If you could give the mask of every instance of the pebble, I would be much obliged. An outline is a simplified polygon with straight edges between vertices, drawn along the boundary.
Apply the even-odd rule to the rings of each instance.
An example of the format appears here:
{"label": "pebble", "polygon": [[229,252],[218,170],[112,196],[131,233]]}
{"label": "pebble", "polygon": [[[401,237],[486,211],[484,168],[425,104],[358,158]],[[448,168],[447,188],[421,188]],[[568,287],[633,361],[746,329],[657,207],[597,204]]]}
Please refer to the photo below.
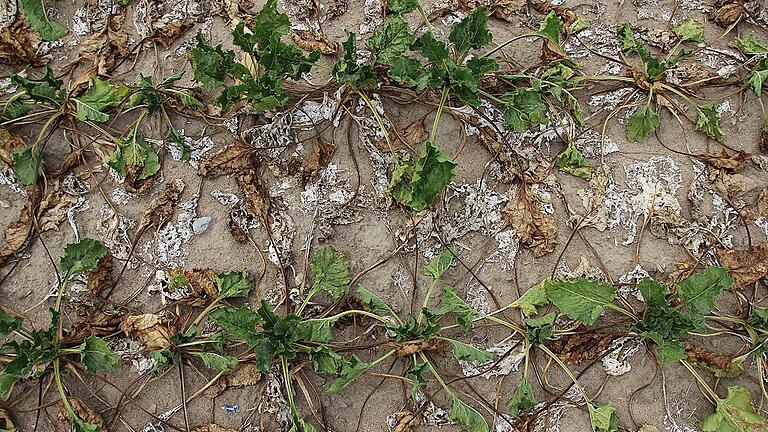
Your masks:
{"label": "pebble", "polygon": [[207,216],[203,216],[194,220],[192,225],[193,231],[195,235],[199,235],[207,230],[211,222],[211,217]]}

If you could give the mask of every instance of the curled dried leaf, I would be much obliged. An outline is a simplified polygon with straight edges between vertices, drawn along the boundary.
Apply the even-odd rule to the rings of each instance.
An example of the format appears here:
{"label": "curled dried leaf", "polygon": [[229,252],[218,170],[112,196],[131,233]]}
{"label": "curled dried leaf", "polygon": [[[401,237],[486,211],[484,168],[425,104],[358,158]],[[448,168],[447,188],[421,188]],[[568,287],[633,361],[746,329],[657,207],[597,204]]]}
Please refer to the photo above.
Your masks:
{"label": "curled dried leaf", "polygon": [[32,215],[33,211],[40,199],[40,194],[37,187],[30,195],[19,215],[18,219],[5,229],[4,234],[5,243],[0,248],[0,261],[15,253],[24,247],[32,231],[33,225]]}
{"label": "curled dried leaf", "polygon": [[540,210],[540,204],[531,191],[530,185],[524,184],[518,187],[514,197],[508,203],[503,210],[503,214],[506,220],[518,234],[523,245],[531,250],[535,257],[540,257],[553,251],[557,243],[557,228],[554,215],[545,213]]}
{"label": "curled dried leaf", "polygon": [[396,424],[392,432],[410,432],[416,427],[420,425],[421,418],[420,417],[420,413],[415,413],[408,411],[394,413]]}
{"label": "curled dried leaf", "polygon": [[744,6],[738,3],[729,3],[711,11],[710,14],[710,20],[714,22],[721,27],[728,28],[739,20],[745,12]]}
{"label": "curled dried leaf", "polygon": [[13,420],[8,412],[5,408],[0,407],[0,430],[11,431],[17,430]]}
{"label": "curled dried leaf", "polygon": [[175,20],[161,27],[155,29],[154,38],[166,49],[170,48],[177,39],[182,36],[185,31],[191,27],[192,25],[181,20]]}
{"label": "curled dried leaf", "polygon": [[191,432],[239,432],[239,429],[228,428],[222,427],[215,424],[207,424],[209,425],[199,426],[192,429]]}
{"label": "curled dried leaf", "polygon": [[7,168],[9,169],[13,167],[13,153],[24,149],[27,145],[22,137],[11,132],[4,128],[0,128],[0,168]]}
{"label": "curled dried leaf", "polygon": [[733,154],[729,154],[725,149],[721,149],[720,153],[704,154],[696,157],[700,160],[710,165],[715,168],[733,171],[738,170],[743,164],[747,160],[748,156],[746,153],[739,151]]}
{"label": "curled dried leaf", "polygon": [[109,25],[100,32],[92,35],[84,39],[80,44],[79,53],[85,59],[91,61],[98,75],[109,75],[116,62],[116,60],[128,54],[129,50],[129,35],[125,32],[121,30],[115,30]]}
{"label": "curled dried leaf", "polygon": [[231,373],[223,376],[213,385],[206,390],[204,394],[209,398],[213,398],[230,388],[238,388],[255,385],[261,380],[261,374],[257,365],[252,363],[245,363]]}
{"label": "curled dried leaf", "polygon": [[718,249],[718,256],[722,266],[728,269],[728,274],[734,281],[733,288],[740,288],[749,286],[762,279],[768,278],[768,243],[764,243],[745,250],[730,250]]}
{"label": "curled dried leaf", "polygon": [[[401,129],[398,130],[393,134],[395,138],[392,143],[392,150],[398,150],[408,148],[413,149],[425,141],[429,136],[429,134],[425,128],[422,121],[418,120]],[[387,143],[383,138],[376,143],[377,147],[382,151],[390,151],[390,148]]]}
{"label": "curled dried leaf", "polygon": [[192,290],[192,295],[196,297],[204,297],[215,298],[218,296],[218,292],[215,281],[216,273],[213,269],[207,268],[195,269],[191,272],[185,272],[185,276],[187,281]]}
{"label": "curled dried leaf", "polygon": [[685,353],[689,360],[703,365],[715,370],[719,376],[733,376],[737,375],[741,372],[740,368],[734,368],[732,362],[733,358],[723,354],[716,353],[703,347],[687,342],[683,342]]}
{"label": "curled dried leaf", "polygon": [[307,160],[303,168],[303,178],[306,183],[315,180],[320,171],[328,165],[335,151],[336,146],[334,143],[317,138],[308,155]]}
{"label": "curled dried leaf", "polygon": [[58,225],[67,219],[69,209],[78,202],[78,198],[65,193],[59,182],[57,180],[49,190],[45,198],[41,201],[37,212],[40,231],[43,232],[57,229]]}
{"label": "curled dried leaf", "polygon": [[88,272],[87,279],[87,288],[90,293],[95,296],[98,296],[102,290],[111,286],[113,281],[112,278],[112,274],[114,263],[112,254],[108,254],[100,259],[96,268]]}
{"label": "curled dried leaf", "polygon": [[170,343],[169,339],[176,331],[176,323],[174,319],[167,317],[163,317],[153,314],[144,314],[140,315],[135,315],[125,316],[119,328],[127,335],[141,342],[148,351],[152,351],[169,347]]}
{"label": "curled dried leaf", "polygon": [[180,179],[176,179],[168,184],[163,193],[151,202],[149,207],[143,215],[140,223],[138,229],[140,231],[145,228],[152,226],[160,228],[172,217],[174,210],[180,199],[185,186],[184,182]]}
{"label": "curled dried leaf", "polygon": [[395,354],[399,357],[405,357],[410,356],[419,352],[428,351],[434,351],[444,356],[448,354],[449,351],[447,346],[444,341],[435,339],[433,340],[421,340],[409,341],[402,343],[393,343],[392,346],[397,350]]}
{"label": "curled dried leaf", "polygon": [[546,342],[546,345],[554,352],[565,362],[571,364],[599,358],[611,344],[612,342],[620,336],[608,333],[584,332],[586,333],[581,333],[565,335],[557,339]]}
{"label": "curled dried leaf", "polygon": [[328,39],[326,35],[321,33],[316,33],[311,31],[301,30],[293,31],[292,37],[295,44],[307,52],[318,51],[324,55],[333,55],[338,51],[339,45],[337,42]]}
{"label": "curled dried leaf", "polygon": [[[105,431],[107,430],[106,425],[101,414],[92,409],[79,398],[70,396],[68,399],[74,412],[83,422],[95,425],[100,429],[97,430]],[[58,412],[57,417],[62,424],[70,424],[71,420],[68,414],[62,409]]]}
{"label": "curled dried leaf", "polygon": [[241,142],[236,142],[238,143],[227,146],[216,152],[206,156],[200,163],[198,167],[198,174],[209,179],[225,175],[230,175],[239,173],[245,170],[253,168],[255,164],[256,149],[247,146]]}
{"label": "curled dried leaf", "polygon": [[268,225],[268,219],[271,206],[271,202],[269,194],[266,188],[253,169],[249,169],[236,177],[237,183],[242,193],[246,209],[250,214],[258,218],[265,226]]}
{"label": "curled dried leaf", "polygon": [[0,58],[8,61],[17,62],[29,63],[37,65],[42,63],[36,54],[41,41],[38,33],[33,30],[29,22],[24,17],[18,17],[13,23],[0,29]]}

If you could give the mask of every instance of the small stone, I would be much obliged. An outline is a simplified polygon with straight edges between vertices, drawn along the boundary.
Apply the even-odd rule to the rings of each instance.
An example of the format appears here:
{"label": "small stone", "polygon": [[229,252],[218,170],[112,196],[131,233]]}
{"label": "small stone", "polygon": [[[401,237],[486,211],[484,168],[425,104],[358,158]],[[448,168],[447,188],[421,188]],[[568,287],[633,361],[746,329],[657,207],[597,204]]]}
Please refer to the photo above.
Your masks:
{"label": "small stone", "polygon": [[201,234],[207,230],[211,222],[211,217],[207,216],[203,216],[194,220],[192,226],[194,234],[197,235]]}

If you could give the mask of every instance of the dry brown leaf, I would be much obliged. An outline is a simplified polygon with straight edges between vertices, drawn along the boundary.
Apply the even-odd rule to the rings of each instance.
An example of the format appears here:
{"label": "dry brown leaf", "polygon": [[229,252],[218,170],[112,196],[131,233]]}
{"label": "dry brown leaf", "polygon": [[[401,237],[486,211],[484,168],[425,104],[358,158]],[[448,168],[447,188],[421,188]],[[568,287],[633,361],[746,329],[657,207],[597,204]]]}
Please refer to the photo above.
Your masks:
{"label": "dry brown leaf", "polygon": [[98,75],[110,75],[111,68],[116,64],[116,60],[128,54],[129,52],[129,35],[124,31],[112,28],[109,24],[100,32],[92,35],[84,39],[80,44],[79,51],[81,56],[86,59],[91,61]]}
{"label": "dry brown leaf", "polygon": [[0,58],[10,61],[29,63],[35,65],[43,64],[36,54],[41,41],[37,32],[33,29],[28,21],[20,15],[13,23],[0,29]]}
{"label": "dry brown leaf", "polygon": [[698,159],[718,169],[723,169],[731,171],[735,171],[741,167],[748,157],[746,153],[739,151],[731,155],[725,149],[721,149],[720,153],[705,154],[697,156]]}
{"label": "dry brown leaf", "polygon": [[532,193],[529,184],[523,184],[518,187],[514,198],[509,201],[502,212],[506,220],[519,236],[522,244],[532,252],[535,257],[540,257],[553,251],[557,243],[557,228],[554,215],[541,212],[539,202]]}
{"label": "dry brown leaf", "polygon": [[544,37],[540,54],[540,60],[547,62],[552,62],[567,59],[567,56],[563,49],[559,45],[552,41]]}
{"label": "dry brown leaf", "polygon": [[252,363],[245,363],[235,370],[228,374],[221,377],[216,384],[208,388],[204,393],[208,398],[214,398],[229,388],[238,388],[255,385],[261,380],[261,373],[258,368],[258,366]]}
{"label": "dry brown leaf", "polygon": [[307,52],[318,51],[324,55],[333,55],[338,51],[339,45],[337,42],[329,40],[325,34],[302,30],[297,30],[292,33],[292,37],[295,44]]}
{"label": "dry brown leaf", "polygon": [[13,420],[8,412],[5,408],[0,407],[0,430],[11,431],[17,430]]}
{"label": "dry brown leaf", "polygon": [[740,209],[739,212],[742,217],[749,221],[753,221],[761,217],[768,218],[768,186],[762,189],[753,203]]}
{"label": "dry brown leaf", "polygon": [[[98,413],[85,404],[80,398],[71,396],[67,398],[73,410],[78,417],[83,421],[97,426],[100,431],[107,431],[106,425],[100,413]],[[57,417],[62,424],[71,424],[71,419],[67,412],[63,408],[58,412]]]}
{"label": "dry brown leaf", "polygon": [[90,293],[95,296],[99,295],[101,291],[108,287],[111,287],[113,281],[112,276],[113,266],[114,261],[112,254],[108,254],[100,259],[96,268],[88,272],[87,281],[87,288]]}
{"label": "dry brown leaf", "polygon": [[710,11],[709,19],[721,27],[725,28],[729,27],[739,20],[745,11],[744,7],[740,4],[736,3],[724,4],[719,8]]}
{"label": "dry brown leaf", "polygon": [[145,167],[139,165],[125,166],[126,173],[124,185],[127,191],[136,194],[145,194],[152,188],[161,177],[162,170],[159,170],[154,174],[144,179],[139,179],[144,168]]}
{"label": "dry brown leaf", "polygon": [[22,209],[17,220],[5,229],[4,234],[4,243],[0,249],[0,260],[1,260],[19,251],[26,243],[32,231],[33,225],[32,215],[33,211],[40,199],[40,195],[37,188],[35,188]]}
{"label": "dry brown leaf", "polygon": [[160,228],[172,217],[174,210],[180,199],[185,186],[184,182],[180,179],[177,179],[167,185],[163,193],[152,201],[142,217],[141,222],[138,227],[138,232],[152,225],[156,228]]}
{"label": "dry brown leaf", "polygon": [[409,341],[402,343],[392,343],[392,345],[396,350],[397,357],[405,357],[410,356],[419,352],[428,351],[435,351],[444,356],[448,353],[448,349],[445,343],[441,340],[434,339],[436,340],[423,340]]}
{"label": "dry brown leaf", "polygon": [[729,274],[734,281],[733,288],[740,288],[751,285],[762,279],[768,278],[768,243],[764,243],[745,250],[728,250],[718,249],[718,255],[720,263],[723,267],[727,268]]}
{"label": "dry brown leaf", "polygon": [[248,241],[248,234],[243,228],[239,222],[236,216],[238,210],[232,209],[229,214],[228,227],[233,239],[239,243],[244,243]]}
{"label": "dry brown leaf", "polygon": [[416,427],[420,425],[420,414],[407,411],[394,413],[396,424],[392,432],[410,432]]}
{"label": "dry brown leaf", "polygon": [[270,196],[266,188],[256,174],[255,170],[251,169],[235,177],[242,194],[246,209],[250,214],[258,218],[265,226],[268,225],[269,215],[271,204]]}
{"label": "dry brown leaf", "polygon": [[715,369],[723,373],[739,374],[740,370],[734,370],[731,366],[732,362],[732,358],[726,355],[715,353],[703,347],[687,342],[682,342],[688,360],[702,364]]}
{"label": "dry brown leaf", "polygon": [[768,154],[768,130],[764,129],[761,132],[759,144],[759,148],[762,153],[767,154]]}
{"label": "dry brown leaf", "polygon": [[376,143],[378,148],[382,151],[399,150],[405,148],[413,148],[425,141],[429,136],[429,134],[422,124],[424,123],[420,120],[412,123],[401,130],[398,130],[393,136],[392,148],[391,150],[384,138]]}
{"label": "dry brown leaf", "polygon": [[103,336],[114,334],[120,330],[120,326],[122,322],[122,317],[117,315],[109,315],[99,310],[89,316],[75,323],[66,333],[62,341],[62,345],[70,345],[79,344],[87,337],[92,335]]}
{"label": "dry brown leaf", "polygon": [[305,184],[316,179],[319,172],[328,165],[335,151],[336,146],[334,143],[317,138],[308,155],[307,160],[303,168],[303,177]]}
{"label": "dry brown leaf", "polygon": [[215,424],[207,424],[209,425],[199,426],[191,430],[191,432],[240,432],[240,429],[227,428],[219,426]]}
{"label": "dry brown leaf", "polygon": [[192,294],[197,297],[207,297],[214,298],[218,296],[218,292],[215,281],[216,272],[209,268],[203,268],[201,269],[197,268],[190,272],[186,272],[185,276],[188,283],[192,290]]}
{"label": "dry brown leaf", "polygon": [[209,179],[225,175],[232,175],[254,167],[255,163],[256,149],[251,148],[240,142],[237,142],[205,157],[200,163],[198,167],[198,171],[199,175]]}
{"label": "dry brown leaf", "polygon": [[156,29],[154,35],[155,40],[159,41],[162,46],[167,49],[171,47],[173,44],[191,25],[180,20],[175,20],[162,27]]}
{"label": "dry brown leaf", "polygon": [[44,232],[50,230],[56,230],[58,225],[68,218],[67,213],[72,206],[78,202],[78,198],[67,194],[63,190],[58,181],[53,184],[45,198],[41,201],[37,213],[40,232]]}
{"label": "dry brown leaf", "polygon": [[599,358],[602,354],[619,335],[604,333],[590,332],[588,333],[582,333],[565,335],[555,340],[547,341],[546,345],[554,352],[565,362],[571,364]]}
{"label": "dry brown leaf", "polygon": [[129,315],[124,317],[122,322],[120,328],[125,334],[139,341],[145,346],[148,351],[152,351],[168,347],[170,346],[169,338],[176,333],[176,324],[174,319],[167,317],[163,317],[153,314],[143,314],[141,315]]}
{"label": "dry brown leaf", "polygon": [[7,168],[12,168],[13,164],[13,153],[26,147],[26,143],[21,136],[12,133],[4,128],[0,128],[0,168],[4,167]]}

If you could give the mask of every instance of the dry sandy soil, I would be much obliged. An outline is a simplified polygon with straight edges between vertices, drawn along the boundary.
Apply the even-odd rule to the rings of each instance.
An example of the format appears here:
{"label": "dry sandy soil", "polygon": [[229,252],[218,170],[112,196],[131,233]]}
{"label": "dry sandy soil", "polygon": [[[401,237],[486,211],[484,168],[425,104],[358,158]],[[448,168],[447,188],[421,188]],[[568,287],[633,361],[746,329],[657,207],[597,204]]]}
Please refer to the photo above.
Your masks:
{"label": "dry sandy soil", "polygon": [[[190,162],[176,161],[159,120],[151,119],[142,130],[160,152],[162,176],[146,193],[129,193],[95,153],[87,153],[91,166],[72,170],[82,193],[72,196],[59,227],[43,233],[0,268],[0,303],[24,314],[38,328],[45,326],[57,279],[54,262],[65,245],[83,236],[101,239],[116,258],[116,270],[124,266],[142,214],[169,182],[179,178],[187,185],[172,219],[163,229],[143,233],[110,301],[134,312],[155,313],[168,307],[159,279],[168,269],[208,267],[220,272],[242,266],[262,279],[244,304],[257,305],[261,298],[276,299],[305,279],[307,258],[320,246],[330,244],[349,255],[354,275],[384,260],[358,281],[393,304],[397,311],[418,310],[427,282],[421,270],[446,242],[457,246],[465,266],[455,265],[445,276],[480,311],[509,303],[546,277],[596,277],[624,285],[631,300],[633,282],[647,275],[663,279],[691,255],[712,263],[712,245],[740,249],[768,241],[768,221],[738,218],[738,209],[751,204],[768,182],[768,159],[758,148],[762,117],[756,97],[737,86],[718,86],[714,80],[696,88],[703,100],[720,103],[725,137],[721,144],[696,131],[693,124],[663,111],[658,134],[639,144],[626,140],[626,110],[608,121],[601,147],[603,120],[624,96],[609,85],[587,84],[576,92],[588,122],[577,144],[596,170],[592,182],[552,169],[552,161],[565,146],[549,125],[510,138],[517,152],[548,173],[532,189],[544,212],[553,214],[558,227],[555,250],[537,258],[503,217],[503,209],[518,189],[504,178],[504,168],[465,126],[449,115],[444,116],[435,141],[459,163],[452,183],[429,211],[415,213],[393,204],[386,194],[388,154],[376,145],[381,138],[367,109],[354,113],[363,126],[347,133],[348,119],[323,131],[322,137],[337,146],[328,166],[305,185],[301,172],[314,132],[298,111],[285,118],[289,129],[274,128],[273,139],[253,140],[272,119],[243,111],[209,119],[172,117],[194,151]],[[215,43],[230,44],[231,12],[236,0],[219,2],[133,0],[124,8],[111,1],[47,1],[51,16],[73,29],[62,41],[40,46],[39,53],[60,71],[78,56],[78,45],[101,28],[110,9],[118,13],[131,50],[112,72],[112,81],[134,83],[141,73],[160,78],[191,69],[186,55],[199,29]],[[708,21],[714,0],[628,0],[617,2],[561,2],[592,25],[566,44],[566,52],[581,64],[586,74],[622,74],[621,66],[605,59],[618,56],[615,29],[625,21],[665,50],[670,27],[691,17],[706,23],[704,43],[679,74],[723,75],[723,81],[735,82],[744,75],[744,56],[728,44],[738,35],[768,40],[764,24],[746,18],[729,33]],[[713,409],[685,368],[675,364],[659,368],[648,345],[630,337],[617,340],[597,358],[570,365],[593,398],[616,405],[620,430],[692,431]],[[65,378],[68,389],[112,422],[117,404],[125,405],[110,431],[185,430],[180,378],[175,368],[159,379],[147,379],[148,359],[125,336],[116,336],[112,346],[124,356],[120,369],[98,375],[106,380]],[[273,202],[273,248],[263,226],[253,222],[250,242],[235,242],[229,228],[230,213],[241,195],[233,178],[204,179],[196,173],[200,159],[234,141],[237,135],[256,146],[289,140],[258,168]],[[382,431],[388,429],[388,417],[404,409],[405,391],[400,382],[366,375],[341,394],[312,393],[312,408],[322,405],[329,431]],[[282,410],[273,378],[263,377],[257,385],[193,399],[185,409],[190,427],[210,424],[255,432],[262,412]],[[294,23],[319,23],[329,40],[342,42],[347,28],[365,37],[381,6],[375,1],[350,0],[347,11],[336,17],[328,11],[342,3],[318,1],[323,20],[302,18],[312,12],[304,5],[282,2]],[[7,404],[20,430],[60,430],[56,403],[46,407],[36,421],[38,385],[33,381],[18,385]],[[538,415],[531,431],[589,431],[589,418],[580,400],[562,398]],[[513,361],[492,377],[475,377],[457,384],[503,410],[521,374]],[[496,43],[539,27],[543,15],[512,0],[507,21],[492,17],[490,26]],[[752,155],[729,175],[729,196],[717,192],[717,171],[690,155],[718,153],[723,147]],[[6,175],[0,188],[0,230],[12,225],[28,198],[19,183]],[[428,129],[434,115],[430,107],[384,100],[387,119],[400,129],[423,117]],[[65,323],[72,323],[95,308],[110,309],[88,297],[81,282],[66,291]],[[535,386],[541,400],[551,400],[568,387],[568,378],[539,355],[536,370],[552,395]],[[523,39],[498,53],[514,65],[537,64],[541,42]],[[71,151],[72,136],[59,127],[43,151],[49,167],[57,167]],[[504,353],[505,332],[480,326],[467,342]],[[415,431],[461,430],[445,423],[446,400],[439,395],[427,419]],[[185,366],[184,387],[187,396],[197,392],[214,374],[194,362]],[[167,45],[145,39],[148,23],[160,28],[182,22],[182,32]],[[425,9],[448,8],[434,23],[440,33],[468,12],[457,4],[425,5]],[[729,380],[749,388],[758,407],[764,406],[753,361],[742,377]],[[711,350],[732,354],[743,347],[737,337],[704,338]],[[448,356],[437,361],[449,380],[471,372]],[[92,63],[81,59],[64,80],[76,80]],[[608,314],[592,330],[611,333],[616,316]],[[333,92],[303,108],[335,107]],[[8,63],[4,71],[38,74],[38,68]],[[13,130],[30,140],[40,125],[29,125]],[[498,431],[514,430],[504,419],[488,415]],[[299,401],[306,418],[319,424],[301,393]],[[307,372],[308,381],[321,390],[328,382]],[[192,223],[210,217],[206,231],[195,233]],[[276,249],[285,265],[285,280],[275,262]],[[725,293],[723,309],[736,302],[734,294]],[[241,12],[253,14],[259,5],[242,4]],[[120,394],[129,387],[135,395],[129,404]],[[309,77],[317,85],[326,79],[321,71]],[[113,131],[126,131],[127,123],[110,125]],[[54,391],[47,391],[44,402],[57,400]],[[398,362],[389,373],[400,374],[403,366]],[[356,354],[369,359],[374,355],[363,349]],[[193,87],[188,71],[181,83]],[[320,61],[332,65],[333,55]]]}

